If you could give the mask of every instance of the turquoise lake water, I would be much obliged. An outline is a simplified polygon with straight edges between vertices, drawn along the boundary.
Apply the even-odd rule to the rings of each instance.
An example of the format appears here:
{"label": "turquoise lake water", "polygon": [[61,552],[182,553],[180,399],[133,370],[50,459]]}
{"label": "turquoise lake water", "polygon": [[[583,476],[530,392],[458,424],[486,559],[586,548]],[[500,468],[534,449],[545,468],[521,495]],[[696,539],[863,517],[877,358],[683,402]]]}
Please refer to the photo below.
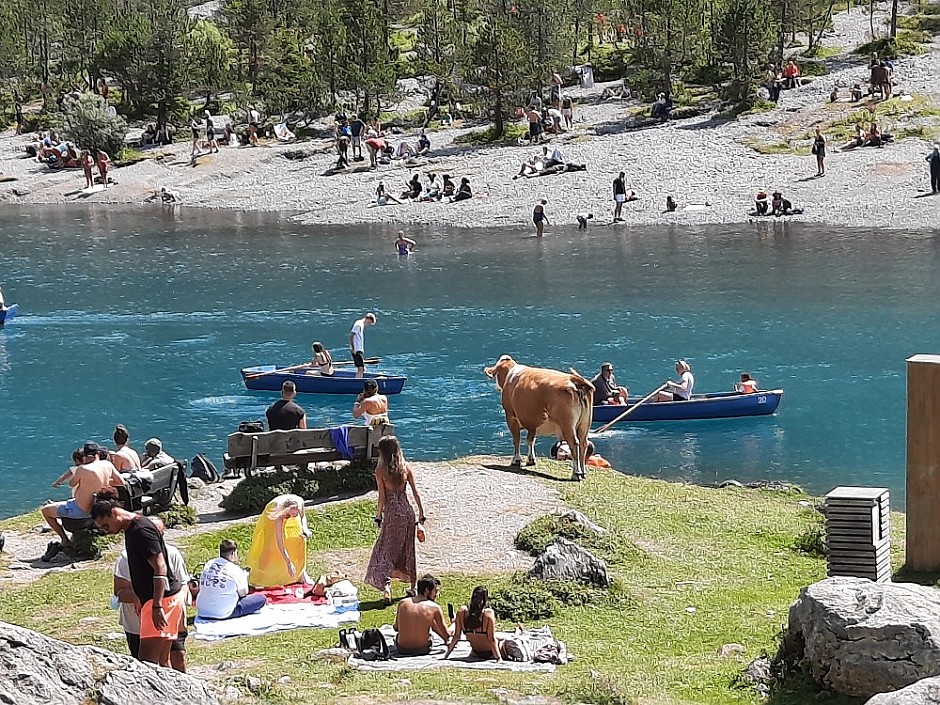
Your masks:
{"label": "turquoise lake water", "polygon": [[[138,449],[149,436],[160,436],[170,454],[189,458],[203,450],[220,463],[226,436],[242,420],[259,418],[276,395],[245,392],[237,369],[251,364],[301,362],[316,338],[344,359],[349,325],[366,310],[376,310],[380,324],[367,330],[366,353],[385,358],[380,369],[410,376],[404,393],[391,399],[393,417],[410,458],[444,459],[472,453],[511,453],[497,392],[480,370],[506,352],[523,362],[594,374],[602,361],[613,360],[620,382],[643,394],[673,374],[673,360],[684,355],[693,365],[699,391],[729,390],[741,371],[749,369],[765,388],[784,387],[787,392],[776,417],[620,427],[599,439],[599,450],[624,472],[713,484],[724,479],[793,481],[819,493],[843,483],[890,486],[896,506],[903,502],[906,356],[939,350],[940,236],[928,234],[836,231],[783,222],[733,227],[555,230],[541,242],[522,231],[408,231],[420,244],[411,258],[399,259],[391,249],[395,228],[305,228],[276,217],[220,212],[103,209],[90,207],[0,210],[0,284],[9,303],[20,303],[20,316],[0,334],[0,479],[0,517],[30,508],[48,497],[65,496],[48,486],[69,463],[70,451],[87,439],[108,440],[116,422],[127,424]],[[310,395],[301,399],[312,426],[349,422],[352,399]],[[546,454],[552,440],[541,439],[538,451]]]}

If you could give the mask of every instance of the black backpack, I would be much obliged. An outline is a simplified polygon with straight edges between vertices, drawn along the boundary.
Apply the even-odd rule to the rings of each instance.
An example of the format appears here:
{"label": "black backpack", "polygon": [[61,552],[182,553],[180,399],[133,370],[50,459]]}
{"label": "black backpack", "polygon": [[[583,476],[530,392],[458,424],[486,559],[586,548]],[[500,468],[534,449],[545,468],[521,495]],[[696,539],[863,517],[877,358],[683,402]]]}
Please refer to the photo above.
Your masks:
{"label": "black backpack", "polygon": [[380,630],[375,628],[369,628],[364,631],[357,641],[357,654],[359,658],[369,661],[380,660],[388,660],[389,656],[389,648],[384,636]]}
{"label": "black backpack", "polygon": [[212,461],[202,453],[198,453],[193,459],[191,463],[191,477],[197,478],[208,484],[220,482],[222,478]]}
{"label": "black backpack", "polygon": [[264,432],[264,421],[241,421],[238,427],[238,432],[247,433],[255,433]]}

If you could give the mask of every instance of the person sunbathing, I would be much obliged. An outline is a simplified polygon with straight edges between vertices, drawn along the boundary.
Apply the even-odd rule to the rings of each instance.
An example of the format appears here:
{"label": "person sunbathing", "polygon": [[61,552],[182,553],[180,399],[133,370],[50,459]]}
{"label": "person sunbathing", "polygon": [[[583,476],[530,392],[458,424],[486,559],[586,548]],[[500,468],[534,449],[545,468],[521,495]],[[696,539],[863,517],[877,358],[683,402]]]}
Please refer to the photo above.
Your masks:
{"label": "person sunbathing", "polygon": [[406,185],[406,190],[401,193],[400,197],[402,200],[407,199],[418,199],[422,192],[422,187],[419,176],[416,172],[410,181]]}
{"label": "person sunbathing", "polygon": [[379,183],[376,189],[376,200],[370,205],[375,206],[384,206],[390,203],[401,204],[401,201],[387,192],[383,181]]}
{"label": "person sunbathing", "polygon": [[867,136],[865,130],[859,123],[856,127],[856,135],[840,147],[840,150],[849,150],[864,146],[867,140]]}
{"label": "person sunbathing", "polygon": [[432,630],[447,644],[451,641],[451,633],[445,622],[443,611],[436,601],[440,591],[441,581],[428,573],[418,580],[415,595],[404,598],[398,605],[394,626],[396,633],[396,644],[399,654],[403,656],[414,655],[426,655],[430,653],[432,643],[430,634]]}
{"label": "person sunbathing", "polygon": [[396,151],[396,158],[407,160],[415,157],[417,153],[416,152],[412,145],[406,142],[401,142]]}
{"label": "person sunbathing", "polygon": [[881,132],[876,123],[872,122],[866,137],[865,146],[874,146],[878,147],[883,146],[884,140]]}
{"label": "person sunbathing", "polygon": [[494,659],[498,662],[503,662],[503,641],[495,636],[496,624],[495,614],[492,608],[487,607],[488,597],[488,589],[481,585],[474,588],[469,605],[461,606],[455,617],[453,635],[450,640],[444,659],[448,658],[464,634],[471,648],[471,654],[479,658],[488,660]]}
{"label": "person sunbathing", "polygon": [[519,172],[513,176],[514,180],[522,176],[527,176],[530,174],[536,173],[542,170],[544,165],[543,154],[536,154],[521,163]]}

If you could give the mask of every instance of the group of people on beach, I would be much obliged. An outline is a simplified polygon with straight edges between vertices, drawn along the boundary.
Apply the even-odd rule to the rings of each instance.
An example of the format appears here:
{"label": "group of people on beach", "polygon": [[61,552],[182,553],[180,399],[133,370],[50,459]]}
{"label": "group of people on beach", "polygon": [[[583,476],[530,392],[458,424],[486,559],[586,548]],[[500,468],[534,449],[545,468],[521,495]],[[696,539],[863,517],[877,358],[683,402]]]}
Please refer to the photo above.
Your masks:
{"label": "group of people on beach", "polygon": [[421,202],[438,202],[445,201],[453,203],[472,198],[473,194],[469,179],[465,177],[461,178],[459,185],[455,184],[450,174],[444,174],[439,178],[436,172],[427,172],[426,177],[426,183],[422,183],[419,173],[415,172],[397,197],[388,191],[384,181],[380,181],[376,187],[375,198],[369,206],[383,206],[392,204],[401,205],[404,201]]}

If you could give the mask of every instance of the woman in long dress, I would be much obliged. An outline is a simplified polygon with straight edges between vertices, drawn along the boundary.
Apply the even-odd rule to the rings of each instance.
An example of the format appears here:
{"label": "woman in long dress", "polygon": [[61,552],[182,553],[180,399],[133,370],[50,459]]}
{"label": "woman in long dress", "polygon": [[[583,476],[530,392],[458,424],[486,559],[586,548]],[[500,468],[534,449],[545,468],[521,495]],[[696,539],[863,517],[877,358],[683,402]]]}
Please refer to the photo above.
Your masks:
{"label": "woman in long dress", "polygon": [[[380,528],[380,534],[374,546],[365,578],[365,582],[383,593],[383,599],[386,604],[391,604],[391,580],[397,579],[406,583],[412,591],[416,582],[416,523],[424,523],[425,517],[420,494],[416,486],[413,474],[404,457],[398,440],[394,435],[380,439],[378,446],[380,456],[375,472],[378,491],[378,502],[375,520]],[[418,511],[418,520],[408,498],[407,489],[410,485]]]}
{"label": "woman in long dress", "polygon": [[312,583],[306,572],[306,539],[311,535],[306,522],[303,499],[296,495],[280,495],[269,502],[259,517],[254,529],[251,546],[246,561],[246,567],[250,569],[249,580],[252,586],[263,588],[284,586],[300,582]]}

